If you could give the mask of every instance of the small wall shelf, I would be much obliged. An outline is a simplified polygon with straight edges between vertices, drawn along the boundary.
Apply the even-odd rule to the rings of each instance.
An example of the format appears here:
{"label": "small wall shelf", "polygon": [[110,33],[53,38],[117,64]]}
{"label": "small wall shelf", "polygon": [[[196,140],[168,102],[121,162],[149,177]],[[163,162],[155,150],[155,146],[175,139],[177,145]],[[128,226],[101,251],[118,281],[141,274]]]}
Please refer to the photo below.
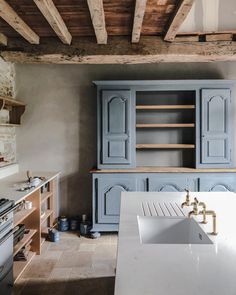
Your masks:
{"label": "small wall shelf", "polygon": [[9,123],[4,124],[0,124],[0,126],[9,126],[13,127],[21,124],[21,117],[25,111],[26,104],[24,102],[10,98],[11,97],[0,96],[0,109],[5,109],[9,110]]}
{"label": "small wall shelf", "polygon": [[195,145],[193,144],[136,144],[136,149],[194,149],[195,147]]}

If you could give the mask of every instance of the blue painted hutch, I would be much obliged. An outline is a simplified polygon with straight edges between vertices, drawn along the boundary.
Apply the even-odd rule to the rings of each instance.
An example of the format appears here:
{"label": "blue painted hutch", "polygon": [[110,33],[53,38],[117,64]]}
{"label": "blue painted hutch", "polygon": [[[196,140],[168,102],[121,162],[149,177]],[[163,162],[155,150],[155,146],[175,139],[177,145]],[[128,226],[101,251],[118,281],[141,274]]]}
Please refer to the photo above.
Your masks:
{"label": "blue painted hutch", "polygon": [[94,81],[97,88],[97,169],[92,169],[93,187],[93,231],[117,231],[119,222],[120,200],[121,191],[183,191],[187,189],[194,191],[236,191],[236,172],[233,154],[233,143],[235,81],[229,80],[168,80],[148,81]]}

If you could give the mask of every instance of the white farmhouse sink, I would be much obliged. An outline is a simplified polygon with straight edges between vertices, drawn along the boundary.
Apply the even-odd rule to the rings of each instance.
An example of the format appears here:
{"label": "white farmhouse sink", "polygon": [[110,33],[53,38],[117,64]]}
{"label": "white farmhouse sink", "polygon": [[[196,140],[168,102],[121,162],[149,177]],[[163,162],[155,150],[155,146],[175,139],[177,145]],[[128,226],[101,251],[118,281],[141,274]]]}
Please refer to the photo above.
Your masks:
{"label": "white farmhouse sink", "polygon": [[213,244],[213,243],[208,236],[202,229],[199,225],[193,218],[179,217],[156,217],[138,216],[138,221],[139,233],[140,239],[142,244]]}

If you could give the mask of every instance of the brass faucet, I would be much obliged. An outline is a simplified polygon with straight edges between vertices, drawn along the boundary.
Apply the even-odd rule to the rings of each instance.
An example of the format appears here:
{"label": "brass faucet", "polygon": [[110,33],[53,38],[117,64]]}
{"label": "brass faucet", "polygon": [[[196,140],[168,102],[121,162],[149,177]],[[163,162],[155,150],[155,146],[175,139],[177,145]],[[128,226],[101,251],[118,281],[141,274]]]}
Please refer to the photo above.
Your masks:
{"label": "brass faucet", "polygon": [[181,208],[184,208],[186,206],[190,206],[191,205],[190,202],[190,191],[186,189],[184,190],[187,192],[186,197],[185,203],[184,201],[181,205]]}
{"label": "brass faucet", "polygon": [[213,226],[213,230],[211,234],[213,235],[217,235],[216,224],[216,215],[215,211],[211,210],[203,210],[199,212],[199,215],[203,215],[207,216],[205,215],[210,215],[212,216]]}
{"label": "brass faucet", "polygon": [[188,215],[189,219],[192,215],[196,215],[195,216],[199,214],[198,211],[198,205],[199,203],[197,199],[195,198],[194,197],[194,202],[191,203],[191,206],[193,206],[193,210],[188,213]]}
{"label": "brass faucet", "polygon": [[[203,215],[203,219],[202,223],[206,224],[207,223],[206,218],[207,215],[211,215],[212,216],[213,224],[213,230],[211,234],[213,235],[217,235],[216,226],[216,215],[215,211],[211,210],[206,210],[206,204],[204,202],[200,202],[196,199],[198,198],[194,198],[194,202],[191,203],[191,206],[193,206],[193,210],[188,213],[188,217],[191,218],[192,215],[196,215],[195,216],[199,215]],[[198,211],[198,206],[201,206],[203,208],[202,211]]]}

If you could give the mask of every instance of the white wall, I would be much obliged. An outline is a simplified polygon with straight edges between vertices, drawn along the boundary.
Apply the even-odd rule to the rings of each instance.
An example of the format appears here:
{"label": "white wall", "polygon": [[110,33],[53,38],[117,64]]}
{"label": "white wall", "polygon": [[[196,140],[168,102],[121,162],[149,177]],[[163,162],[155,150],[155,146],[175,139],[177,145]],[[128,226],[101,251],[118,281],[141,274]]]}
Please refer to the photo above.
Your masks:
{"label": "white wall", "polygon": [[152,65],[16,65],[16,89],[17,97],[22,98],[27,104],[27,109],[22,121],[23,125],[17,131],[17,143],[18,157],[21,169],[58,171],[62,172],[61,185],[61,212],[72,215],[91,212],[91,178],[88,171],[96,165],[96,91],[92,84],[92,80],[135,79],[216,79],[220,78],[231,79],[236,78],[236,63],[210,63],[168,64],[164,63]]}

